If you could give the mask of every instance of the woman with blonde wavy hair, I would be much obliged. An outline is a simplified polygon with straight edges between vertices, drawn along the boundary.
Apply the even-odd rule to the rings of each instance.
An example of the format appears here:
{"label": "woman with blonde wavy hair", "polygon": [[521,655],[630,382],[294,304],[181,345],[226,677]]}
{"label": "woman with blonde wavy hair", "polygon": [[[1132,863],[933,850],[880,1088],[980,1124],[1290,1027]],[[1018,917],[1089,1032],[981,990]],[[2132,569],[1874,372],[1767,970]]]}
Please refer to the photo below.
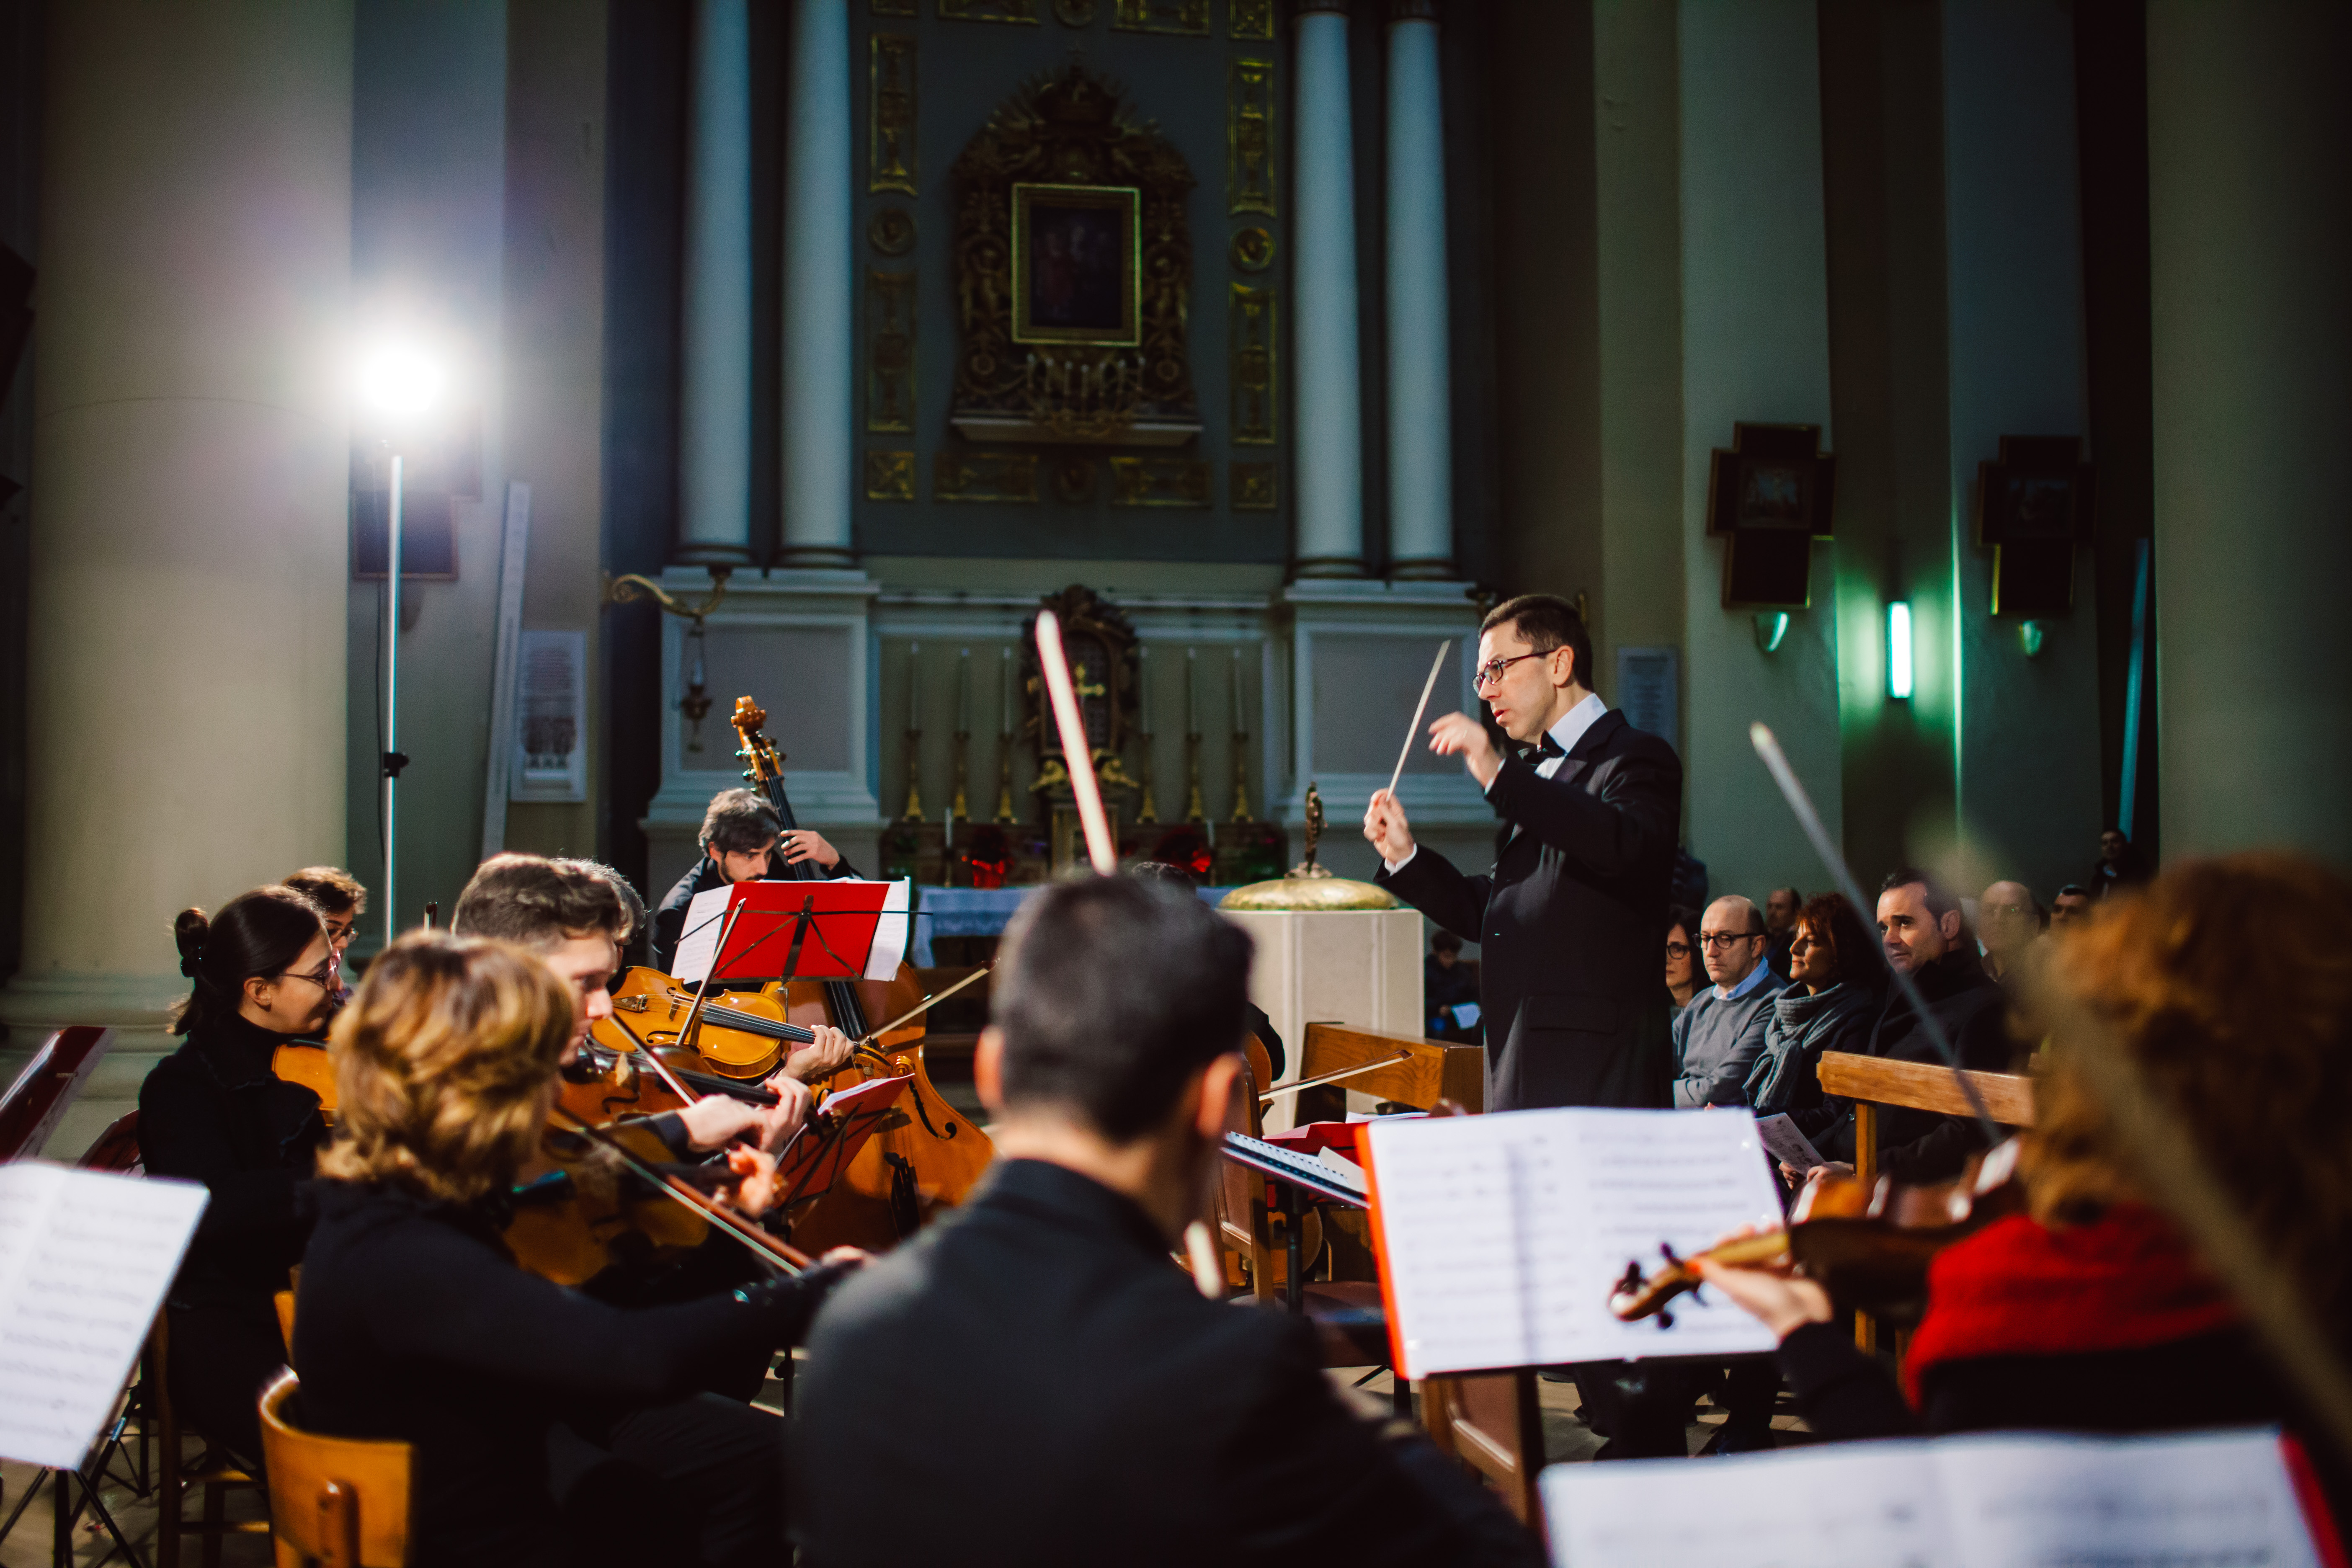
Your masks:
{"label": "woman with blonde wavy hair", "polygon": [[[1927,1311],[1907,1352],[1903,1387],[1831,1325],[1831,1304],[1817,1284],[1766,1271],[1706,1266],[1702,1272],[1781,1336],[1780,1363],[1810,1426],[1828,1437],[2016,1427],[2143,1431],[2265,1422],[2312,1429],[2295,1392],[2256,1343],[2239,1304],[2217,1284],[2180,1231],[2148,1202],[2126,1148],[2061,1032],[2048,1053],[2021,1163],[2029,1208],[1943,1250],[1931,1268]],[[2352,882],[2314,862],[2272,853],[2182,863],[2137,893],[2114,900],[2053,958],[2050,978],[2068,1003],[2105,1029],[2158,1101],[2186,1131],[2244,1225],[2335,1336],[2338,1355],[2352,1352],[2352,952],[2339,937]],[[2330,1489],[2345,1502],[2341,1470]]]}
{"label": "woman with blonde wavy hair", "polygon": [[[404,937],[374,961],[331,1034],[340,1106],[335,1140],[320,1156],[320,1213],[300,1279],[294,1343],[306,1424],[331,1435],[405,1440],[415,1447],[411,1555],[418,1563],[468,1564],[653,1561],[728,1564],[772,1562],[782,1551],[782,1423],[767,1412],[705,1392],[713,1368],[795,1343],[842,1264],[674,1305],[626,1310],[522,1271],[500,1239],[514,1177],[537,1147],[557,1091],[556,1065],[575,1026],[575,997],[548,967],[520,947],[426,931]],[[738,1148],[729,1157],[750,1194],[773,1168],[766,1155]]]}

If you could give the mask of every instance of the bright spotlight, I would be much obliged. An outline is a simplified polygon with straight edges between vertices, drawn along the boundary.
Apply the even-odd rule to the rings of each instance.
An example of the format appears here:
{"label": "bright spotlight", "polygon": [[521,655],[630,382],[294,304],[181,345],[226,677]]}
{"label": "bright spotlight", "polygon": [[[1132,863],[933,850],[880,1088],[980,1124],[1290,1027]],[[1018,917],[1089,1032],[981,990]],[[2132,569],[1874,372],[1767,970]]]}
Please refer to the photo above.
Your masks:
{"label": "bright spotlight", "polygon": [[439,367],[422,353],[405,346],[389,346],[376,352],[364,362],[361,370],[360,389],[366,401],[379,412],[394,416],[415,416],[429,409],[441,393],[443,377]]}

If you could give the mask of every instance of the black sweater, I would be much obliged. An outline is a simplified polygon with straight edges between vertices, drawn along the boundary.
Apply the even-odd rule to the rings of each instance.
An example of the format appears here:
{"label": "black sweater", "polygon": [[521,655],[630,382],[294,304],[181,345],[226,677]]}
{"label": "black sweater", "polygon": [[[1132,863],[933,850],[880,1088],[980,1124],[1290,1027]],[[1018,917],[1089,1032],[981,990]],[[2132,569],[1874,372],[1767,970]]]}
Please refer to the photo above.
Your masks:
{"label": "black sweater", "polygon": [[523,1271],[511,1259],[488,1211],[428,1202],[390,1188],[319,1182],[319,1222],[303,1263],[294,1345],[305,1422],[329,1435],[404,1440],[414,1445],[412,1561],[420,1566],[536,1563],[552,1546],[546,1452],[550,1426],[566,1415],[592,1419],[691,1394],[734,1359],[793,1343],[839,1271],[829,1268],[677,1305],[624,1310]]}
{"label": "black sweater", "polygon": [[169,1299],[173,1306],[189,1307],[261,1301],[287,1287],[289,1267],[300,1261],[310,1224],[305,1187],[327,1134],[314,1091],[275,1077],[270,1068],[274,1051],[288,1038],[233,1015],[194,1030],[180,1048],[154,1067],[141,1088],[138,1133],[143,1164],[150,1174],[202,1181],[210,1198]]}

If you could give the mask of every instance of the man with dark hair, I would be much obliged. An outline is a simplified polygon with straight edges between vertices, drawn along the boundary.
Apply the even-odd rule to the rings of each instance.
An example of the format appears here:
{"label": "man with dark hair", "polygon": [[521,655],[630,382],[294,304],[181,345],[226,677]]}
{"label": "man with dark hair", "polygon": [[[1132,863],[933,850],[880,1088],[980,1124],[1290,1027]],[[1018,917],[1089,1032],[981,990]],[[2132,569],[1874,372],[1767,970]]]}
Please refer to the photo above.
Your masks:
{"label": "man with dark hair", "polygon": [[1790,979],[1790,952],[1793,943],[1797,919],[1805,900],[1801,890],[1793,887],[1780,887],[1769,891],[1763,911],[1763,921],[1767,936],[1764,963],[1785,985]]}
{"label": "man with dark hair", "polygon": [[1093,878],[1051,886],[1024,905],[1008,932],[974,1071],[1000,1160],[971,1200],[842,1288],[819,1316],[796,1391],[791,1466],[793,1536],[811,1568],[937,1562],[1160,1564],[1293,1563],[1307,1558],[1360,1564],[1538,1564],[1540,1547],[1485,1491],[1409,1430],[1383,1430],[1350,1413],[1325,1378],[1313,1333],[1301,1320],[1204,1300],[1169,1256],[1200,1207],[1238,1074],[1250,955],[1248,937],[1180,889],[1132,878]]}
{"label": "man with dark hair", "polygon": [[761,795],[748,788],[721,791],[711,800],[698,837],[703,858],[671,889],[654,915],[649,943],[649,963],[658,972],[669,973],[692,899],[705,890],[735,883],[784,875],[787,866],[809,861],[829,878],[856,876],[854,869],[823,835],[803,828],[785,834]]}
{"label": "man with dark hair", "polygon": [[[1890,874],[1882,886],[1875,913],[1888,967],[1910,975],[1965,1068],[2006,1071],[2011,1056],[2003,993],[1984,970],[1957,898],[1925,870],[1906,868]],[[1969,1154],[1984,1146],[1981,1131],[1972,1118],[1891,1107],[1879,1113],[1880,1170],[1900,1184],[1936,1182],[1958,1175]],[[1883,1012],[1864,1044],[1864,1054],[1885,1058],[1944,1065],[1944,1058],[1900,985],[1890,985]],[[1825,1156],[1843,1164],[1853,1159],[1854,1130],[1851,1101],[1832,1097],[1809,1110],[1792,1113],[1792,1119]]]}
{"label": "man with dark hair", "polygon": [[2061,887],[2054,898],[2051,916],[2053,929],[2063,928],[2078,922],[2087,921],[2093,911],[2094,899],[2089,889],[2080,885],[2069,883]]}
{"label": "man with dark hair", "polygon": [[334,952],[341,956],[352,940],[358,917],[365,911],[367,897],[364,886],[348,871],[331,866],[314,866],[302,868],[284,879],[282,883],[309,898],[320,910]]}
{"label": "man with dark hair", "polygon": [[1431,750],[1461,758],[1502,821],[1491,872],[1471,877],[1415,841],[1402,808],[1386,789],[1373,795],[1363,830],[1384,861],[1376,879],[1449,931],[1481,944],[1481,1008],[1486,1034],[1488,1110],[1558,1106],[1665,1107],[1673,1070],[1664,1003],[1658,983],[1656,936],[1664,929],[1680,816],[1682,767],[1667,742],[1633,728],[1593,692],[1590,638],[1574,606],[1551,595],[1524,595],[1498,605],[1483,623],[1474,684],[1513,746],[1498,750],[1481,721],[1457,711],[1430,725]]}

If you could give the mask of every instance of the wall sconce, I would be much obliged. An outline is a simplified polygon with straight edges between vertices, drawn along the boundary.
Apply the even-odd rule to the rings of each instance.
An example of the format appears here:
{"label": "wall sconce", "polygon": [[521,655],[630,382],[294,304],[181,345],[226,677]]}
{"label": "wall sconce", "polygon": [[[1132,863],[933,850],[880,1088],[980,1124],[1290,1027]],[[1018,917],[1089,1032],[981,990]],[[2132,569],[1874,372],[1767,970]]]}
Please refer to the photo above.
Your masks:
{"label": "wall sconce", "polygon": [[1905,601],[1894,601],[1887,605],[1887,694],[1893,700],[1910,700],[1914,691],[1914,649],[1910,605]]}
{"label": "wall sconce", "polygon": [[711,580],[711,592],[698,605],[690,605],[676,597],[652,578],[637,574],[603,574],[601,603],[610,605],[650,598],[663,613],[688,620],[689,624],[685,647],[686,686],[676,703],[690,725],[685,748],[688,752],[703,752],[702,724],[712,704],[705,685],[705,617],[725,599],[732,567],[714,564],[708,568]]}
{"label": "wall sconce", "polygon": [[2019,627],[2021,643],[2025,656],[2029,660],[2037,658],[2043,650],[2046,631],[2039,620],[2029,619],[2021,623]]}
{"label": "wall sconce", "polygon": [[1759,650],[1768,655],[1777,652],[1784,638],[1790,624],[1790,616],[1785,610],[1756,613],[1752,618]]}

